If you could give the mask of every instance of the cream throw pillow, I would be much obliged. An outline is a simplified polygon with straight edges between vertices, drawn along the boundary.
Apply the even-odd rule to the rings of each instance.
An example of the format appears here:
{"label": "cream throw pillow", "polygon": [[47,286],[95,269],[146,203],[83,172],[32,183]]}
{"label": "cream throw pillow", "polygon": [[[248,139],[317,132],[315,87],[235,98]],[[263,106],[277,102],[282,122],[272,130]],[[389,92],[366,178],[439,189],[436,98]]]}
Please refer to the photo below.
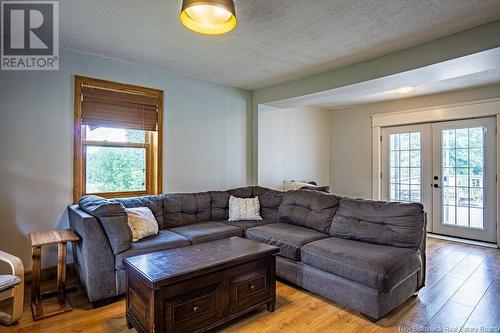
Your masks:
{"label": "cream throw pillow", "polygon": [[145,207],[138,207],[136,208],[128,208],[126,209],[128,217],[128,224],[131,230],[132,234],[132,241],[136,242],[141,239],[150,236],[158,234],[158,224],[152,212],[149,208]]}
{"label": "cream throw pillow", "polygon": [[250,220],[262,220],[262,217],[260,215],[260,203],[258,197],[252,198],[239,198],[231,196],[229,200],[229,221]]}

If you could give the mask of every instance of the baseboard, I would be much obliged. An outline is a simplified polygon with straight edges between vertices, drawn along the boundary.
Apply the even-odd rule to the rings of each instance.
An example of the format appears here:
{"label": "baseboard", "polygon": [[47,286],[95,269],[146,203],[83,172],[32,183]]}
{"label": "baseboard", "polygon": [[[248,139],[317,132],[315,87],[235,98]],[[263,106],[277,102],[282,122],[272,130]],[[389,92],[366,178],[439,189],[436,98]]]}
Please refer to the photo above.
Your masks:
{"label": "baseboard", "polygon": [[427,232],[427,236],[431,238],[441,239],[444,240],[456,242],[466,244],[479,246],[497,249],[498,248],[497,244],[490,243],[467,239],[454,237],[443,235],[432,233]]}
{"label": "baseboard", "polygon": [[[57,277],[57,266],[49,266],[51,267],[42,268],[41,273],[41,280],[42,282],[51,280],[55,280]],[[76,275],[76,272],[75,267],[73,263],[70,263],[66,265],[66,277],[68,277]],[[32,278],[32,272],[33,271],[29,270],[25,272],[24,276],[25,282],[24,280],[26,286],[26,284],[31,284]]]}

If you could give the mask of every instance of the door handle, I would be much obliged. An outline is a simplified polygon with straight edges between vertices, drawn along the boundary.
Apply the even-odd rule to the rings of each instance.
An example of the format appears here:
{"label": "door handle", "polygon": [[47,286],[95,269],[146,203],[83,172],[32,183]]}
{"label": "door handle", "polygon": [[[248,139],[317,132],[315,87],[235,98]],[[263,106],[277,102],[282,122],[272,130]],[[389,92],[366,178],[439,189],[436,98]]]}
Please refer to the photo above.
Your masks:
{"label": "door handle", "polygon": [[442,187],[437,184],[433,184],[433,187],[436,188],[440,188]]}

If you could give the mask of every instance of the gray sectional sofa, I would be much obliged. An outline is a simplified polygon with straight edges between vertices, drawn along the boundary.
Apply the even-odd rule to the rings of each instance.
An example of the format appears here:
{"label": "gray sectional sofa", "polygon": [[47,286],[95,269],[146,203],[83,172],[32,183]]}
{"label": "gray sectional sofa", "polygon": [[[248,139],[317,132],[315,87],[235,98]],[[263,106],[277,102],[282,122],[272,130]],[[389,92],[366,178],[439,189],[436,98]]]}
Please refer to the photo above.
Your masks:
{"label": "gray sectional sofa", "polygon": [[[380,318],[398,306],[424,286],[425,276],[425,228],[426,220],[422,205],[415,203],[382,202],[348,198],[309,190],[282,192],[255,186],[223,191],[215,191],[200,193],[183,193],[109,200],[94,196],[83,197],[77,205],[68,206],[70,225],[81,237],[81,241],[72,247],[76,268],[89,299],[93,302],[125,294],[125,274],[122,260],[126,257],[234,236],[240,236],[279,247],[276,272],[279,277],[375,319]],[[132,243],[125,208],[149,206],[158,222],[161,231],[155,236]],[[243,198],[259,196],[263,221],[246,221],[228,222],[228,202],[231,195]]]}

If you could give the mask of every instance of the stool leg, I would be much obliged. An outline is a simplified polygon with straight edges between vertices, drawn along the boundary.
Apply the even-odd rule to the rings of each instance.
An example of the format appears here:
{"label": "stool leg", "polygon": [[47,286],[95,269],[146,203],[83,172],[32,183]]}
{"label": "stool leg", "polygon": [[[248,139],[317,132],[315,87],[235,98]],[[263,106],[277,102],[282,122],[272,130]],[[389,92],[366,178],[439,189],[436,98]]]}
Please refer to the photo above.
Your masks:
{"label": "stool leg", "polygon": [[32,280],[31,293],[32,313],[35,320],[42,316],[43,316],[43,310],[40,299],[40,285],[41,263],[41,246],[32,247],[32,271],[31,276]]}
{"label": "stool leg", "polygon": [[66,243],[58,243],[58,259],[57,280],[57,284],[58,302],[62,307],[65,303],[65,293],[66,271]]}

